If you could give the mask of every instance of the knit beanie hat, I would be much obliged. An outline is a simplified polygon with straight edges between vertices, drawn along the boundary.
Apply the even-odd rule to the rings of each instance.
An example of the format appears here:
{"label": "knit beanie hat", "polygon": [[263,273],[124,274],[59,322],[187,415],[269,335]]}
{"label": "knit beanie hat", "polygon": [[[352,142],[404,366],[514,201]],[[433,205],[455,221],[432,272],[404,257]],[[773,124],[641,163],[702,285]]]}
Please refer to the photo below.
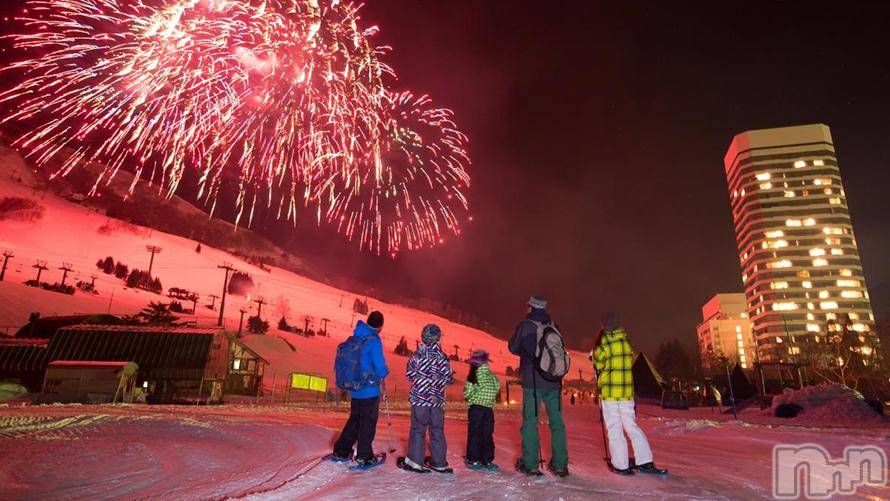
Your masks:
{"label": "knit beanie hat", "polygon": [[472,352],[470,360],[470,364],[474,366],[479,366],[485,364],[489,362],[489,356],[488,352],[483,349],[477,349]]}
{"label": "knit beanie hat", "polygon": [[384,318],[382,313],[378,311],[374,311],[369,314],[367,321],[367,324],[371,327],[378,330],[383,326],[384,322]]}
{"label": "knit beanie hat", "polygon": [[604,330],[609,331],[614,331],[620,327],[620,319],[618,314],[613,312],[609,312],[602,317],[602,326]]}
{"label": "knit beanie hat", "polygon": [[547,301],[543,297],[537,296],[531,296],[528,302],[528,306],[534,309],[546,309],[547,305]]}
{"label": "knit beanie hat", "polygon": [[424,344],[429,345],[439,342],[441,335],[441,331],[440,327],[434,324],[428,324],[423,328],[421,337]]}

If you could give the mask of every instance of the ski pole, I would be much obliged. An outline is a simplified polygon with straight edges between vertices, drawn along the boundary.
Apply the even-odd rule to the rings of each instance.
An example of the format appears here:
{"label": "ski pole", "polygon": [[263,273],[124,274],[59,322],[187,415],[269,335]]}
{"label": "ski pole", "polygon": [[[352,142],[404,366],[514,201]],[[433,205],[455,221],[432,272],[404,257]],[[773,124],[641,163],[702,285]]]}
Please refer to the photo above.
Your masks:
{"label": "ski pole", "polygon": [[393,445],[394,443],[392,427],[392,421],[389,403],[387,393],[383,392],[383,398],[387,415],[388,421],[389,447],[390,445],[388,452],[391,454],[397,452]]}

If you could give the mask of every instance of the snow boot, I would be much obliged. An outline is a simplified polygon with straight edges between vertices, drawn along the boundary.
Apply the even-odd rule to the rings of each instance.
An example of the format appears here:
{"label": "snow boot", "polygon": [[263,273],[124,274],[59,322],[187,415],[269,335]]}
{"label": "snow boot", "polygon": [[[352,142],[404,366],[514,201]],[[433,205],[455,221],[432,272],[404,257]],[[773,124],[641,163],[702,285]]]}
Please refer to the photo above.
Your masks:
{"label": "snow boot", "polygon": [[564,478],[569,476],[569,472],[567,467],[562,469],[558,469],[553,466],[552,462],[548,462],[548,466],[547,467],[550,472],[555,475],[559,477]]}
{"label": "snow boot", "polygon": [[621,469],[614,467],[610,462],[606,464],[608,464],[609,470],[613,473],[624,476],[631,476],[635,475],[633,467],[629,467],[625,469]]}
{"label": "snow boot", "polygon": [[326,461],[340,463],[344,463],[352,461],[353,457],[352,453],[346,456],[342,456],[332,453],[322,457],[322,461]]}
{"label": "snow boot", "polygon": [[657,468],[653,461],[645,464],[640,465],[636,465],[634,468],[635,471],[640,473],[653,474],[664,475],[669,472],[665,469],[661,468]]}
{"label": "snow boot", "polygon": [[416,473],[429,473],[431,470],[418,465],[409,459],[405,457],[400,457],[397,459],[396,466],[404,470]]}
{"label": "snow boot", "polygon": [[522,458],[518,458],[515,463],[515,467],[517,471],[524,474],[528,476],[542,476],[543,474],[538,468],[530,469],[526,467]]}
{"label": "snow boot", "polygon": [[482,463],[481,466],[482,469],[490,471],[499,471],[499,467],[497,464],[493,463]]}
{"label": "snow boot", "polygon": [[427,468],[438,473],[452,473],[455,471],[447,463],[443,466],[436,466],[432,464],[430,456],[426,456],[424,460],[424,468]]}

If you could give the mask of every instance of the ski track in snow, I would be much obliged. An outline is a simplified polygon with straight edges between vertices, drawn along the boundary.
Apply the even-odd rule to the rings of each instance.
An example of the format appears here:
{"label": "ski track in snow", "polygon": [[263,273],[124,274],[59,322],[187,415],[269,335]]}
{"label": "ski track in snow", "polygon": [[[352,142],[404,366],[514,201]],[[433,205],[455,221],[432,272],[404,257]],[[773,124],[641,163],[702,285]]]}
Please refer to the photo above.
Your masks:
{"label": "ski track in snow", "polygon": [[[319,461],[329,450],[347,416],[346,409],[270,406],[86,406],[73,405],[0,409],[0,499],[244,499],[253,501],[307,499],[455,500],[460,499],[522,500],[641,499],[762,499],[769,496],[770,452],[775,443],[821,443],[836,457],[849,444],[872,443],[888,449],[889,429],[880,427],[851,434],[843,430],[802,429],[726,423],[702,427],[693,411],[689,420],[641,418],[659,463],[672,471],[667,477],[639,475],[628,478],[609,474],[601,459],[604,454],[595,406],[564,407],[568,429],[571,477],[562,480],[551,475],[535,478],[526,477],[511,469],[520,448],[518,408],[499,408],[496,414],[496,460],[503,468],[498,472],[471,472],[461,464],[467,426],[463,413],[453,407],[445,424],[449,448],[448,459],[457,471],[452,475],[433,473],[420,475],[395,468],[395,457],[404,454],[409,421],[404,411],[393,413],[394,454],[389,455],[386,465],[364,472],[347,472],[348,465]],[[383,450],[390,446],[385,414],[381,412],[374,449]],[[890,498],[890,489],[862,490],[874,499]],[[549,441],[545,423],[541,423],[544,455],[549,458]],[[688,426],[686,433],[671,435],[658,431],[668,424],[670,429]]]}

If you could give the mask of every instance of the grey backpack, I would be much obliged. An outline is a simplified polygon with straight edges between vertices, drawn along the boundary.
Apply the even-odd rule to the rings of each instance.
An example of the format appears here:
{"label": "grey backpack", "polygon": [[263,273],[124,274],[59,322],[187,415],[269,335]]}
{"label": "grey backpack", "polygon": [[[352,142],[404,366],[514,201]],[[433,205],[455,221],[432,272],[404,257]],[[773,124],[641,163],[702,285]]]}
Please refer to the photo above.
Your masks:
{"label": "grey backpack", "polygon": [[568,374],[570,367],[570,359],[563,337],[553,322],[543,323],[532,321],[537,328],[536,339],[535,366],[539,374],[546,380],[553,382],[561,381]]}

